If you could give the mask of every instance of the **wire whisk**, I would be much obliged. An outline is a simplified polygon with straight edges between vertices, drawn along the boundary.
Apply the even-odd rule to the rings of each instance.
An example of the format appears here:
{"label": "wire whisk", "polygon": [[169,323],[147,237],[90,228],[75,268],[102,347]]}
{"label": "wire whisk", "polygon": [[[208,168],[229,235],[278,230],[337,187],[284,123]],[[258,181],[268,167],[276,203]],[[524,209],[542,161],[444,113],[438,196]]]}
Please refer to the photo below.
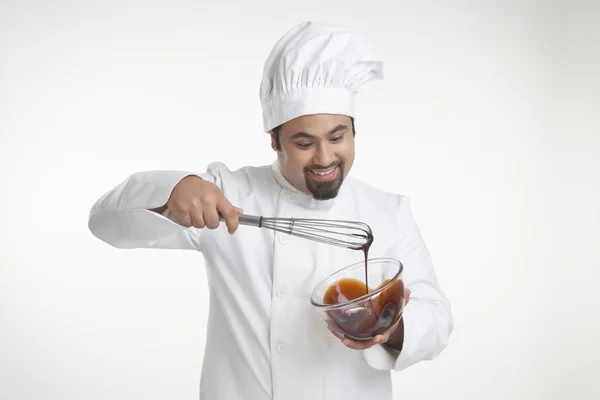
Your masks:
{"label": "wire whisk", "polygon": [[360,250],[368,247],[373,240],[373,235],[370,227],[363,222],[335,220],[297,218],[273,218],[241,214],[238,216],[239,224],[263,228],[322,243],[354,250]]}

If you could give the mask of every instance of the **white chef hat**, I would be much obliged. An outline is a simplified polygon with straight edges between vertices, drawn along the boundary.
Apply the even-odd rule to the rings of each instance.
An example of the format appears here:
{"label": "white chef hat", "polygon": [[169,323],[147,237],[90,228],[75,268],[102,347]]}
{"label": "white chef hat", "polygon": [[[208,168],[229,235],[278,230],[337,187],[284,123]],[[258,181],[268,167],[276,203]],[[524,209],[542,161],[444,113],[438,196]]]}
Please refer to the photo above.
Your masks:
{"label": "white chef hat", "polygon": [[383,63],[368,37],[364,34],[346,28],[308,21],[298,25],[289,31],[277,42],[265,63],[260,90],[260,98],[263,111],[263,128],[266,133],[280,125],[299,116],[313,114],[339,114],[355,117],[354,96],[358,89],[371,80],[383,78]]}

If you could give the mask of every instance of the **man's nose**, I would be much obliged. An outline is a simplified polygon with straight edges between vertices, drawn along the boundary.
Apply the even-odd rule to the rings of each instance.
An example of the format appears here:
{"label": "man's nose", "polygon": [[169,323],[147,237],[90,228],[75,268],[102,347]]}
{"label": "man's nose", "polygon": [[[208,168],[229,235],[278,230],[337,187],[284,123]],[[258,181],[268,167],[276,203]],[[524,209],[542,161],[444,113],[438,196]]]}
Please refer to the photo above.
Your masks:
{"label": "man's nose", "polygon": [[313,160],[315,164],[323,167],[327,167],[336,160],[336,158],[333,150],[329,143],[321,143],[317,148]]}

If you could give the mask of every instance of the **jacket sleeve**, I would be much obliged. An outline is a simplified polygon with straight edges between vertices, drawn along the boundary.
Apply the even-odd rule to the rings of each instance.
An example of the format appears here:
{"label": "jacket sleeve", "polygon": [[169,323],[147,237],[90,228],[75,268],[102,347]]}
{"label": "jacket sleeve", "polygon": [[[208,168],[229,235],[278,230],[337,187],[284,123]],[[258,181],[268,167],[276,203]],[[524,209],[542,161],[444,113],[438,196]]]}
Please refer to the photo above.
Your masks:
{"label": "jacket sleeve", "polygon": [[183,226],[177,220],[168,210],[161,215],[148,209],[159,208],[166,204],[175,185],[186,176],[195,175],[216,184],[216,177],[209,173],[198,174],[184,171],[144,171],[132,174],[119,184],[99,198],[89,212],[88,227],[93,235],[107,244],[120,249],[149,248],[199,250],[199,243],[202,230]]}
{"label": "jacket sleeve", "polygon": [[433,267],[430,255],[421,235],[420,231],[410,210],[408,197],[400,196],[399,209],[399,240],[395,256],[402,262],[404,267],[403,274],[405,287],[411,290],[411,297],[403,312],[404,330],[404,343],[401,351],[399,352],[382,345],[377,345],[363,351],[367,362],[374,368],[383,370],[390,369],[399,371],[424,360],[432,360],[438,356],[446,346],[454,326],[454,321],[449,301],[439,283]]}

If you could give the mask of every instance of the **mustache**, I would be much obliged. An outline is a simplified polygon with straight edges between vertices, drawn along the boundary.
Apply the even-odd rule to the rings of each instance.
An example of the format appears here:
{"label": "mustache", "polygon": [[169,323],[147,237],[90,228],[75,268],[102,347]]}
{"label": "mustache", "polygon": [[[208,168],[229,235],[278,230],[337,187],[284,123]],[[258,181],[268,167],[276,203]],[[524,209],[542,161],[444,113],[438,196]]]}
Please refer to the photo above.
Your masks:
{"label": "mustache", "polygon": [[304,168],[304,172],[306,173],[310,170],[327,170],[334,167],[340,166],[344,164],[344,162],[340,160],[333,162],[327,166],[323,166],[315,164],[305,166]]}

